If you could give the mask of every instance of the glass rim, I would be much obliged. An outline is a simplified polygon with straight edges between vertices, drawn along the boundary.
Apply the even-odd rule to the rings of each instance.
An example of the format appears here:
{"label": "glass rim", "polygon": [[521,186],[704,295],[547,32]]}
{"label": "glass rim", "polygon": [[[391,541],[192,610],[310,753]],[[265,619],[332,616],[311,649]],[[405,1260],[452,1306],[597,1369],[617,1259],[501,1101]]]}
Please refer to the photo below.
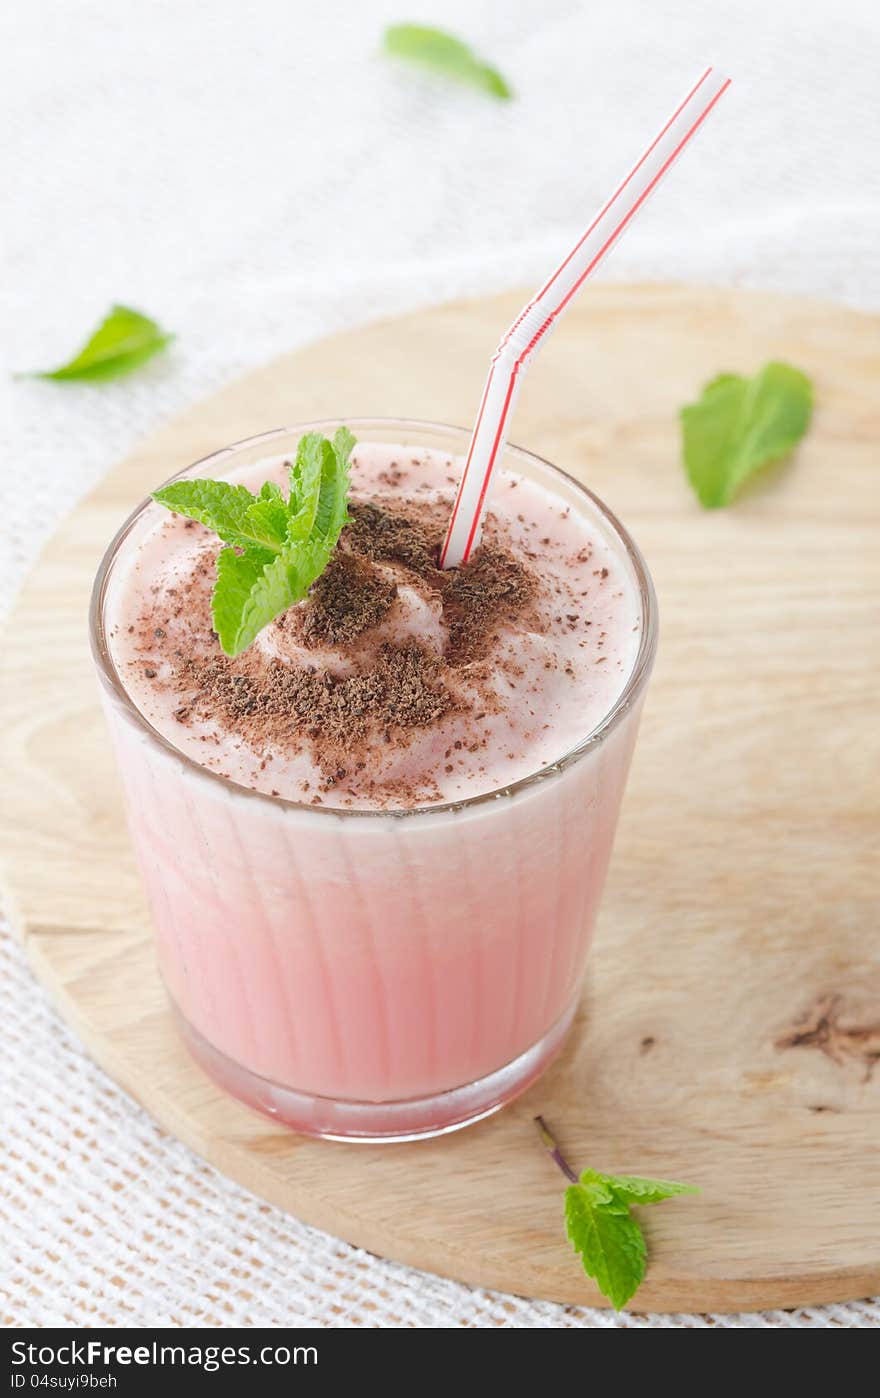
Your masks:
{"label": "glass rim", "polygon": [[[111,655],[104,623],[104,601],[113,566],[132,530],[153,502],[149,496],[139,502],[114,535],[102,556],[93,585],[89,610],[89,632],[92,655],[100,679],[146,736],[199,777],[234,795],[319,818],[332,816],[348,820],[383,817],[406,818],[457,812],[512,797],[564,773],[608,738],[645,689],[656,651],[658,631],[658,605],[653,583],[642,553],[624,525],[603,501],[580,481],[544,457],[508,442],[503,453],[534,463],[585,498],[614,534],[636,576],[642,620],[639,648],[629,676],[618,698],[593,728],[559,758],[514,781],[492,790],[450,801],[397,808],[369,808],[322,806],[256,790],[206,767],[182,751],[144,716],[130,695]],[[324,419],[271,429],[234,442],[190,463],[159,484],[164,485],[190,473],[279,438],[314,431],[326,433],[345,422],[355,430],[402,429],[414,434],[452,434],[466,447],[471,435],[470,429],[429,420],[386,417]]]}

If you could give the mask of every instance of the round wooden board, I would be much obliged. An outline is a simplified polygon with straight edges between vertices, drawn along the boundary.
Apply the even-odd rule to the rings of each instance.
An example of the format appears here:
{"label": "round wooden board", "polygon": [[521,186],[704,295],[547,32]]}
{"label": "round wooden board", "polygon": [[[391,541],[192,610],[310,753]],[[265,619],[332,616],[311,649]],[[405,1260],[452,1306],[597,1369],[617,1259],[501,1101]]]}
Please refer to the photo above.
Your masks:
{"label": "round wooden board", "polygon": [[[296,1137],[223,1097],[189,1060],[174,1035],[160,989],[88,656],[85,622],[89,586],[103,547],[131,506],[168,473],[222,445],[271,426],[332,415],[402,415],[470,423],[494,339],[524,299],[520,293],[430,310],[347,333],[287,356],[225,389],[145,442],[62,526],[18,601],[4,653],[2,724],[2,829],[10,893],[34,968],[98,1061],[163,1124],[224,1172],[300,1218],[385,1256],[497,1289],[578,1304],[599,1301],[562,1234],[562,1180],[540,1148],[531,1117],[544,1113],[575,1164],[696,1181],[703,1194],[643,1213],[652,1258],[639,1309],[735,1310],[844,1300],[880,1286],[880,980],[872,839],[876,839],[876,619],[880,325],[876,319],[795,298],[668,286],[596,287],[571,314],[530,372],[513,437],[588,481],[631,526],[655,573],[663,620],[661,646],[577,1027],[564,1057],[527,1095],[490,1121],[435,1143],[358,1149]],[[688,491],[679,463],[677,409],[719,370],[753,371],[768,358],[789,358],[816,381],[815,422],[797,457],[728,511],[702,512]]]}

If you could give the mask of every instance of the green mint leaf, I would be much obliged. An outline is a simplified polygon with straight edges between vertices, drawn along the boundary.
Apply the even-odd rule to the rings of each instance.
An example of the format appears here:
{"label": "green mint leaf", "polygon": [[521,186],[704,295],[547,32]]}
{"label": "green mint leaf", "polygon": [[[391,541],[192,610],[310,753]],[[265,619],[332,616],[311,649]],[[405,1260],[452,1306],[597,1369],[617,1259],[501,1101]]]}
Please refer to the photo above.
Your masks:
{"label": "green mint leaf", "polygon": [[602,1176],[616,1198],[627,1206],[631,1204],[642,1205],[657,1203],[669,1198],[681,1195],[691,1195],[699,1193],[699,1189],[692,1185],[670,1181],[653,1180],[639,1177],[619,1176]]}
{"label": "green mint leaf", "polygon": [[643,1279],[646,1266],[646,1246],[641,1229],[628,1211],[622,1213],[605,1207],[579,1184],[568,1186],[565,1196],[565,1217],[567,1234],[575,1250],[580,1254],[585,1272],[595,1280],[600,1290],[619,1311],[635,1292]]}
{"label": "green mint leaf", "polygon": [[288,507],[280,487],[272,482],[265,482],[256,500],[248,508],[246,514],[246,523],[252,534],[258,541],[274,549],[279,549],[286,543],[289,520]]}
{"label": "green mint leaf", "polygon": [[347,503],[350,480],[349,458],[354,439],[348,429],[343,428],[338,431],[332,443],[323,441],[321,479],[318,503],[312,531],[320,537],[338,536],[348,519]]}
{"label": "green mint leaf", "polygon": [[351,453],[356,443],[356,439],[349,429],[343,425],[337,429],[333,439],[333,447],[342,468],[348,471],[350,467],[350,459]]}
{"label": "green mint leaf", "polygon": [[111,377],[128,371],[143,363],[171,342],[173,335],[163,332],[155,321],[135,310],[116,304],[107,315],[80,351],[64,365],[49,371],[39,371],[23,376],[57,380],[92,380]]}
{"label": "green mint leaf", "polygon": [[264,502],[263,497],[256,497],[244,486],[208,479],[191,479],[175,481],[153,493],[152,498],[176,513],[195,520],[214,531],[224,542],[241,546],[249,544],[266,545],[264,526],[257,526],[250,516],[255,504]]}
{"label": "green mint leaf", "polygon": [[289,540],[305,540],[311,535],[319,505],[324,464],[324,452],[326,440],[319,433],[308,433],[299,440],[295,461],[290,471],[289,517],[287,535]]}
{"label": "green mint leaf", "polygon": [[223,651],[231,657],[242,653],[274,618],[304,598],[329,561],[348,516],[347,503],[350,480],[349,458],[356,439],[342,427],[331,442],[314,432],[301,438],[290,474],[290,492],[287,499],[278,485],[267,481],[256,495],[243,486],[215,480],[180,480],[153,492],[154,501],[213,530],[226,545],[217,557],[217,576],[212,598],[212,620]]}
{"label": "green mint leaf", "polygon": [[693,1186],[633,1177],[607,1175],[587,1169],[581,1175],[577,1184],[570,1185],[565,1192],[565,1220],[567,1234],[576,1252],[580,1255],[585,1272],[594,1279],[602,1292],[619,1311],[631,1298],[645,1276],[647,1253],[643,1232],[631,1212],[630,1205],[654,1203],[673,1195],[698,1192]]}
{"label": "green mint leaf", "polygon": [[311,585],[326,566],[333,548],[322,540],[308,543],[274,556],[262,550],[249,547],[239,554],[232,546],[222,549],[217,560],[217,579],[212,599],[213,624],[223,650],[229,656],[238,655],[250,646],[260,631],[289,607],[306,596]]}
{"label": "green mint leaf", "polygon": [[745,481],[762,467],[790,453],[806,432],[812,412],[812,388],[810,380],[799,370],[782,362],[769,362],[752,378],[731,374],[720,375],[706,385],[699,400],[681,409],[684,465],[691,484],[702,506],[715,509],[729,504]]}
{"label": "green mint leaf", "polygon": [[467,83],[500,100],[509,100],[513,95],[511,88],[496,69],[480,60],[466,44],[451,34],[439,29],[413,24],[392,25],[385,31],[384,42],[385,52],[391,56],[420,64],[442,74]]}
{"label": "green mint leaf", "polygon": [[[253,547],[238,550],[231,546],[221,549],[216,561],[216,581],[212,596],[212,619],[221,647],[227,655],[236,655],[246,647],[239,642],[248,629],[242,625],[245,612],[250,613],[250,599],[258,593],[263,597],[270,586],[264,576],[266,568],[278,561],[279,556]],[[258,627],[251,638],[257,634]]]}

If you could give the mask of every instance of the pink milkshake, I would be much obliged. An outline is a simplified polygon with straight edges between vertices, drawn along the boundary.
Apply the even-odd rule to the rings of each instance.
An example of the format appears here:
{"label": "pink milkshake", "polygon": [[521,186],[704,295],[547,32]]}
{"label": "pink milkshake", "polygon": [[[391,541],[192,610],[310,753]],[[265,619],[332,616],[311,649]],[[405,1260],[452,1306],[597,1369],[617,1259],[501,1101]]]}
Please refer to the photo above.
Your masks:
{"label": "pink milkshake", "polygon": [[[130,825],[155,927],[160,968],[184,1035],[204,1067],[232,1093],[303,1131],[345,1139],[402,1139],[449,1130],[490,1113],[533,1081],[562,1043],[574,1011],[655,646],[655,602],[644,564],[622,527],[579,485],[533,455],[508,447],[493,493],[481,549],[464,568],[443,573],[436,565],[468,434],[424,423],[353,422],[351,521],[310,596],[276,618],[239,657],[224,656],[211,627],[210,597],[219,540],[202,526],[148,503],[136,512],[108,551],[96,584],[92,632],[108,718],[124,781]],[[267,479],[282,485],[303,429],[270,433],[199,463],[184,475],[222,477],[257,490]]]}

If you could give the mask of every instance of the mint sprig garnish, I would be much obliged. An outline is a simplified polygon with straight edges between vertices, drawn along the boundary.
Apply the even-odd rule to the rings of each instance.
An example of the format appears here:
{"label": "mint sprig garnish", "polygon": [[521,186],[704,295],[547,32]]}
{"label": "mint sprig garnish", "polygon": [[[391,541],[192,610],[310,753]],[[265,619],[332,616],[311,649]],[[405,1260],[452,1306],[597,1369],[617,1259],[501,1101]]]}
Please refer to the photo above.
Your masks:
{"label": "mint sprig garnish", "polygon": [[466,83],[497,99],[508,100],[514,96],[511,88],[497,69],[479,59],[467,44],[445,31],[432,27],[406,23],[390,26],[384,33],[384,48],[388,54],[429,68],[438,73]]}
{"label": "mint sprig garnish", "polygon": [[691,485],[704,508],[728,506],[746,480],[762,467],[787,455],[806,432],[812,412],[812,385],[807,376],[793,366],[780,362],[770,362],[751,378],[733,374],[721,374],[706,385],[698,401],[681,409],[684,465]]}
{"label": "mint sprig garnish", "polygon": [[115,304],[79,352],[63,365],[49,371],[36,371],[18,376],[60,380],[93,380],[111,377],[128,371],[143,363],[171,342],[175,336],[163,331],[154,320],[131,308]]}
{"label": "mint sprig garnish", "polygon": [[698,1189],[691,1185],[632,1176],[618,1176],[587,1169],[578,1176],[566,1160],[542,1117],[538,1116],[535,1121],[544,1146],[562,1172],[571,1182],[565,1192],[565,1225],[568,1238],[581,1259],[584,1270],[616,1309],[621,1309],[632,1297],[644,1278],[647,1261],[647,1247],[641,1228],[631,1211],[633,1205],[644,1206],[678,1195],[699,1193]]}
{"label": "mint sprig garnish", "polygon": [[217,575],[212,597],[212,619],[222,650],[232,658],[244,651],[267,624],[307,595],[310,587],[324,571],[348,518],[347,502],[350,483],[350,455],[356,440],[346,427],[340,427],[331,441],[316,432],[304,435],[299,441],[294,464],[290,467],[288,496],[273,482],[265,482],[257,495],[244,486],[210,479],[177,480],[153,493],[152,498],[160,504],[211,529],[226,545],[217,556]]}

